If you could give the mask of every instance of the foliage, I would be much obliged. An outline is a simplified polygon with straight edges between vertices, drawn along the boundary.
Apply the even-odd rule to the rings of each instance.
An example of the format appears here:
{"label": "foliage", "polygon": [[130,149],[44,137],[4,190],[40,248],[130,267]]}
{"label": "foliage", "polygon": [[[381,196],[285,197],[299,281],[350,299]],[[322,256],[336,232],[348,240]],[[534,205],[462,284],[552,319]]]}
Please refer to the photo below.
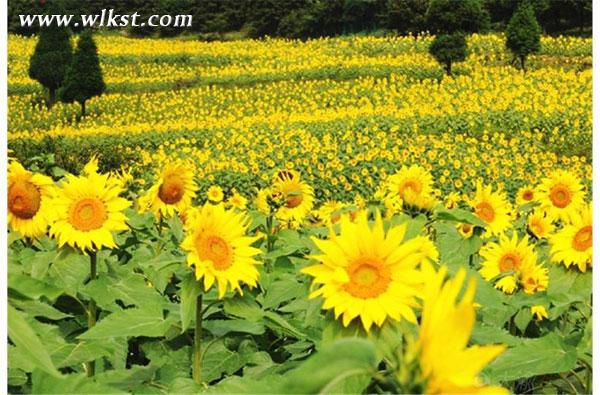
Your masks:
{"label": "foliage", "polygon": [[[66,73],[72,58],[72,48],[70,40],[70,33],[68,28],[54,25],[42,30],[39,35],[39,38],[32,56],[30,60],[28,73],[29,77],[37,81],[47,89],[49,93],[49,105],[54,104],[57,89],[62,85]],[[51,6],[46,13],[51,14],[60,14],[65,13],[63,9],[56,6]]]}
{"label": "foliage", "polygon": [[90,30],[86,30],[80,36],[71,64],[67,70],[63,84],[59,91],[59,96],[62,101],[69,102],[77,101],[81,106],[81,116],[85,116],[85,105],[86,101],[103,93],[106,87],[104,83],[97,52],[97,48]]}
{"label": "foliage", "polygon": [[519,58],[521,64],[521,68],[525,70],[525,62],[527,57],[532,54],[540,52],[541,46],[540,42],[541,36],[541,29],[536,19],[532,6],[525,1],[515,12],[511,18],[506,31],[506,47],[513,52],[515,56]]}
{"label": "foliage", "polygon": [[456,32],[469,33],[474,33],[486,29],[489,22],[489,17],[480,0],[431,0],[426,14],[427,26],[432,32],[437,34],[442,33],[451,34]]}
{"label": "foliage", "polygon": [[460,33],[454,33],[452,34],[440,34],[436,36],[429,47],[429,51],[436,60],[443,65],[448,75],[452,75],[452,63],[465,60],[467,56],[467,46],[464,34]]}

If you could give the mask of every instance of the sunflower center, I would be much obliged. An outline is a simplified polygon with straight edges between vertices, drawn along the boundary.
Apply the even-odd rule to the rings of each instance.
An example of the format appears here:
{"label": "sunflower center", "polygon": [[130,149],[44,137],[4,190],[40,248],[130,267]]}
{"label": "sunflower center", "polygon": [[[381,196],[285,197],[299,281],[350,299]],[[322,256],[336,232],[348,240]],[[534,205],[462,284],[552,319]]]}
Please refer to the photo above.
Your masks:
{"label": "sunflower center", "polygon": [[472,228],[472,225],[470,224],[462,224],[461,228],[463,233],[467,233],[471,232]]}
{"label": "sunflower center", "polygon": [[223,271],[229,268],[232,264],[233,252],[229,243],[219,236],[212,235],[207,237],[200,237],[197,239],[196,246],[200,260],[210,260],[212,263],[215,270]]}
{"label": "sunflower center", "polygon": [[159,198],[166,204],[175,204],[180,201],[184,194],[184,186],[182,180],[178,177],[171,177],[167,179],[160,185],[158,193]]}
{"label": "sunflower center", "polygon": [[475,208],[475,212],[478,217],[484,221],[489,223],[493,221],[495,217],[495,211],[494,209],[489,203],[485,202],[481,202],[477,204]]}
{"label": "sunflower center", "polygon": [[103,202],[96,198],[87,198],[77,201],[71,205],[69,216],[69,223],[75,228],[80,231],[89,231],[101,228],[107,218],[107,213],[106,208]]}
{"label": "sunflower center", "polygon": [[16,181],[9,187],[8,196],[8,207],[11,213],[21,219],[29,219],[33,218],[40,208],[41,200],[41,194],[35,185],[27,181]]}
{"label": "sunflower center", "polygon": [[572,195],[570,190],[566,186],[562,184],[556,184],[550,191],[550,200],[552,201],[553,205],[559,208],[564,208],[569,205],[572,199]]}
{"label": "sunflower center", "polygon": [[294,192],[291,192],[293,193],[287,195],[286,202],[286,207],[292,209],[297,207],[302,203],[303,199],[302,193],[298,191]]}
{"label": "sunflower center", "polygon": [[578,231],[575,235],[572,242],[572,246],[575,250],[580,251],[584,251],[592,247],[592,243],[593,239],[592,234],[592,226],[585,226]]}
{"label": "sunflower center", "polygon": [[408,190],[413,192],[414,193],[418,194],[422,191],[422,187],[421,183],[417,180],[407,180],[400,185],[399,191],[400,195],[402,195]]}
{"label": "sunflower center", "polygon": [[523,192],[522,196],[523,200],[527,201],[531,201],[533,198],[533,191],[529,190],[527,190]]}
{"label": "sunflower center", "polygon": [[499,264],[499,268],[501,272],[507,272],[512,271],[519,268],[521,263],[521,259],[520,256],[514,253],[507,253],[501,257]]}
{"label": "sunflower center", "polygon": [[367,260],[360,260],[350,265],[346,270],[350,279],[349,283],[345,284],[344,289],[349,293],[355,297],[365,299],[374,298],[386,291],[391,280],[391,275],[388,267],[378,262]]}

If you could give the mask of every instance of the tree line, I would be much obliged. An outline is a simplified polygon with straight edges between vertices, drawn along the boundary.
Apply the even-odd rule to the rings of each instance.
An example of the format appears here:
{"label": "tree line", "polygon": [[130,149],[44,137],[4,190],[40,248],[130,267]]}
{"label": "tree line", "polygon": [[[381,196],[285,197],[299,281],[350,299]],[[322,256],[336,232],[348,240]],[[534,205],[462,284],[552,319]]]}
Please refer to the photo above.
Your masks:
{"label": "tree line", "polygon": [[[59,2],[66,13],[75,15],[99,13],[103,9],[114,9],[116,13],[127,14],[137,12],[143,17],[166,14],[173,15],[193,15],[193,25],[185,29],[170,27],[144,27],[130,28],[130,34],[142,36],[150,35],[171,36],[183,33],[200,33],[206,38],[217,38],[225,32],[240,31],[253,38],[268,36],[304,39],[308,38],[384,30],[392,30],[400,34],[414,34],[425,31],[436,31],[436,26],[432,25],[427,17],[432,0],[129,0],[125,2],[120,0],[9,0],[8,5],[8,31],[21,34],[36,34],[38,27],[20,27],[19,14],[43,14],[49,2]],[[591,33],[592,19],[592,0],[480,0],[485,20],[480,30],[504,30],[520,4],[525,1],[530,4],[541,27],[547,33]]]}

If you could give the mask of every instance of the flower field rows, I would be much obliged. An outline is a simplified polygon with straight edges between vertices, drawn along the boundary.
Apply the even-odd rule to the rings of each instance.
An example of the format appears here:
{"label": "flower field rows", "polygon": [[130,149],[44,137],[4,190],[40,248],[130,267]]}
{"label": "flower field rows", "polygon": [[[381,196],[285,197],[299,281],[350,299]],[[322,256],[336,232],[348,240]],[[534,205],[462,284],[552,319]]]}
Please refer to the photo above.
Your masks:
{"label": "flower field rows", "polygon": [[207,43],[178,39],[134,39],[105,35],[97,38],[108,94],[89,100],[88,115],[78,120],[76,105],[59,103],[47,110],[38,87],[26,74],[34,39],[9,36],[9,167],[8,182],[9,390],[34,393],[57,390],[96,393],[447,393],[489,391],[495,393],[590,392],[592,370],[591,39],[543,38],[541,54],[532,58],[527,73],[512,68],[500,35],[473,35],[469,41],[472,54],[449,78],[426,52],[430,37],[406,38],[357,37],[301,41],[271,40]]}

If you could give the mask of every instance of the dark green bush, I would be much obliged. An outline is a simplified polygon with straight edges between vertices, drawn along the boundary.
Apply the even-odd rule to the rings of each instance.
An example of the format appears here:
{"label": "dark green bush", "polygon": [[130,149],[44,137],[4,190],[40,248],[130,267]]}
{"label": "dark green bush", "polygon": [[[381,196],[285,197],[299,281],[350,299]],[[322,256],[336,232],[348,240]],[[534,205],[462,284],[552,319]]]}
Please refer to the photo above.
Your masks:
{"label": "dark green bush", "polygon": [[439,63],[443,65],[448,75],[451,75],[452,71],[452,63],[465,60],[467,55],[467,45],[465,35],[460,32],[452,34],[441,34],[436,36],[429,48],[429,51]]}

